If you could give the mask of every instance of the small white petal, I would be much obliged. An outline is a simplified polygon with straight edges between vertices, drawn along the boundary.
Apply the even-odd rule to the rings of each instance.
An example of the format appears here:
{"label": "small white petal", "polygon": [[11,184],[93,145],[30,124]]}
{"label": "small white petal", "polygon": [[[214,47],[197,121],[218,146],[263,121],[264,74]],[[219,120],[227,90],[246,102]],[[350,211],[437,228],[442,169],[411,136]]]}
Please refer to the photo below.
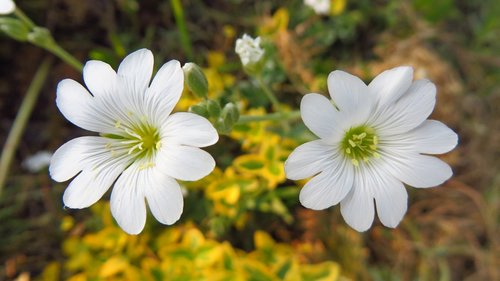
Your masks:
{"label": "small white petal", "polygon": [[71,79],[65,79],[58,83],[56,102],[57,106],[63,115],[72,123],[84,129],[95,132],[108,133],[113,131],[115,121],[111,119],[107,113],[105,108],[101,108],[87,90],[79,83]]}
{"label": "small white petal", "polygon": [[435,157],[408,152],[399,151],[392,149],[390,153],[383,153],[384,163],[384,169],[398,179],[411,186],[418,188],[424,188],[437,186],[443,183],[451,177],[453,173],[450,166],[446,163],[438,158]]}
{"label": "small white petal", "polygon": [[405,93],[410,86],[412,82],[413,78],[413,68],[406,66],[401,66],[383,72],[374,78],[374,80],[367,86],[370,90],[372,95],[375,95],[378,99],[380,107],[390,104],[394,102]]}
{"label": "small white petal", "polygon": [[432,112],[434,108],[436,100],[436,88],[434,84],[427,80],[416,80],[411,86],[405,94],[395,103],[391,107],[385,108],[375,121],[373,121],[374,126],[377,128],[381,136],[399,134],[407,132],[422,124]]}
{"label": "small white petal", "polygon": [[213,126],[207,119],[192,113],[179,112],[169,116],[164,127],[164,133],[162,136],[167,143],[172,143],[199,147],[203,147],[215,144],[218,140],[218,134],[216,130]]}
{"label": "small white petal", "polygon": [[373,185],[373,180],[370,175],[366,175],[366,171],[358,170],[354,178],[354,184],[347,196],[341,201],[341,213],[344,219],[351,227],[360,232],[368,230],[371,226],[373,222],[375,212],[374,207],[373,193],[372,189]]}
{"label": "small white petal", "polygon": [[87,169],[82,171],[69,185],[65,191],[63,197],[63,202],[66,207],[77,209],[85,208],[90,206],[99,200],[104,194],[123,171],[127,165],[122,161],[116,161],[114,162],[108,162],[101,167],[97,167],[94,169]]}
{"label": "small white petal", "polygon": [[120,85],[125,85],[124,89],[125,88],[129,90],[131,95],[139,96],[143,96],[145,93],[151,79],[153,69],[153,65],[154,61],[153,55],[150,50],[146,49],[140,49],[126,56],[119,66],[117,73],[118,73]]}
{"label": "small white petal", "polygon": [[394,228],[399,224],[407,210],[407,193],[402,182],[390,175],[383,174],[381,175],[375,175],[376,179],[375,178],[374,194],[378,216],[383,225]]}
{"label": "small white petal", "polygon": [[329,99],[321,95],[312,93],[314,94],[307,94],[302,98],[300,108],[302,119],[306,126],[317,136],[329,142],[335,142],[339,140],[342,135],[342,131],[343,119],[340,113],[333,106]]}
{"label": "small white petal", "polygon": [[163,65],[156,74],[150,86],[147,91],[148,106],[150,107],[150,114],[155,118],[157,123],[163,123],[180,99],[183,90],[184,82],[184,75],[180,63],[176,60],[171,60]]}
{"label": "small white petal", "polygon": [[328,77],[328,87],[330,95],[333,101],[341,111],[348,115],[352,122],[352,124],[364,123],[371,111],[374,101],[373,96],[364,82],[357,77],[343,71],[336,70],[330,73]]}
{"label": "small white petal", "polygon": [[299,198],[302,205],[313,210],[322,210],[337,204],[346,197],[346,196],[353,187],[354,173],[353,166],[345,160],[337,158],[333,161],[332,166],[325,170],[305,184],[300,193]]}
{"label": "small white petal", "polygon": [[299,180],[313,176],[324,170],[329,166],[332,166],[333,159],[336,153],[333,146],[325,144],[322,140],[315,140],[303,144],[297,147],[289,156],[285,163],[285,172],[288,179],[295,180]]}
{"label": "small white petal", "polygon": [[157,158],[157,164],[161,170],[170,176],[176,179],[188,181],[193,181],[201,179],[213,171],[215,165],[215,161],[210,154],[200,149],[195,147],[171,144],[168,144],[162,147]]}
{"label": "small white petal", "polygon": [[416,152],[430,154],[442,154],[451,151],[458,144],[458,135],[452,130],[444,124],[435,120],[427,120],[418,127],[411,131],[406,135],[404,140],[401,140],[401,143],[412,144]]}
{"label": "small white petal", "polygon": [[86,63],[83,69],[83,76],[85,83],[87,87],[94,96],[112,95],[117,91],[116,87],[117,79],[117,73],[113,70],[109,64],[99,61],[95,60],[91,60]]}
{"label": "small white petal", "polygon": [[140,163],[136,162],[126,169],[116,182],[112,191],[110,201],[110,206],[112,214],[120,227],[129,234],[138,234],[143,230],[146,220],[146,209],[144,189],[150,187],[145,185],[147,182],[140,170]]}
{"label": "small white petal", "polygon": [[144,189],[148,204],[154,217],[160,222],[164,224],[170,225],[176,222],[180,217],[183,211],[183,196],[179,184],[172,178],[162,173],[158,172],[159,169],[150,169],[147,171],[153,171],[145,178],[147,182]]}

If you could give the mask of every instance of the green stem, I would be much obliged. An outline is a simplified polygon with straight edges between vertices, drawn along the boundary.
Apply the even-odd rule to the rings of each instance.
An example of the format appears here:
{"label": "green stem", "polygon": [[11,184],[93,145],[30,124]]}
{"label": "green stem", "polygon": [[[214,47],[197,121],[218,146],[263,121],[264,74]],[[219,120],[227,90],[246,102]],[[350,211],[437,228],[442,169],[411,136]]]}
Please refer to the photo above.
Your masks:
{"label": "green stem", "polygon": [[241,115],[238,121],[238,124],[250,123],[252,122],[273,121],[290,121],[299,119],[301,115],[300,116],[300,111],[293,111],[289,112],[282,112],[272,113],[264,115]]}
{"label": "green stem", "polygon": [[28,16],[18,8],[16,8],[14,12],[15,15],[23,22],[27,25],[29,29],[33,29],[36,25],[30,20]]}
{"label": "green stem", "polygon": [[193,60],[193,53],[190,39],[189,34],[187,30],[186,23],[184,15],[184,10],[180,0],[171,0],[171,5],[176,23],[180,34],[180,42],[183,49],[186,55],[189,60]]}
{"label": "green stem", "polygon": [[9,167],[20,140],[38,97],[39,94],[49,73],[50,68],[52,61],[50,58],[46,58],[42,63],[38,69],[29,87],[18,112],[3,148],[0,160],[0,196],[8,174]]}
{"label": "green stem", "polygon": [[280,109],[280,104],[275,95],[274,94],[264,82],[261,77],[257,77],[256,80],[261,88],[264,92],[267,97],[272,104],[274,108],[275,111],[279,111]]}
{"label": "green stem", "polygon": [[50,45],[45,47],[46,49],[47,50],[58,57],[69,65],[73,67],[73,68],[81,73],[83,70],[83,66],[81,62],[73,56],[70,54],[56,43],[54,41],[54,44],[50,44]]}

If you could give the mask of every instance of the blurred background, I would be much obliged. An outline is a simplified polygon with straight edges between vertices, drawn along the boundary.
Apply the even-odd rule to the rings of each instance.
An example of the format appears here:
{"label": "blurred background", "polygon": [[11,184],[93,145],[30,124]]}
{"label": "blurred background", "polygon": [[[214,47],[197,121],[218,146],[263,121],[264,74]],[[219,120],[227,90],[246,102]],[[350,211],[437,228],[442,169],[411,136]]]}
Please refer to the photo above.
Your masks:
{"label": "blurred background", "polygon": [[[37,25],[47,27],[60,45],[83,63],[90,59],[103,60],[115,67],[127,53],[145,47],[153,51],[157,68],[168,60],[192,61],[203,67],[209,82],[209,96],[223,104],[230,101],[238,103],[242,114],[262,115],[271,108],[258,86],[246,75],[234,50],[235,40],[245,34],[261,37],[266,54],[265,81],[284,105],[297,110],[302,95],[312,92],[326,93],[326,77],[333,69],[341,69],[360,76],[366,83],[383,70],[400,65],[413,65],[416,78],[428,78],[438,86],[437,105],[431,118],[441,120],[458,133],[460,140],[457,149],[441,157],[453,167],[454,177],[441,186],[425,190],[409,188],[409,207],[406,216],[396,229],[387,229],[376,219],[372,228],[364,233],[355,232],[342,220],[338,205],[323,211],[309,211],[298,204],[298,193],[303,183],[285,180],[282,165],[291,150],[312,137],[300,121],[290,123],[292,130],[284,134],[273,122],[238,124],[208,151],[217,159],[218,167],[212,174],[199,182],[185,183],[185,209],[181,220],[173,226],[163,226],[149,215],[145,231],[137,236],[128,236],[113,222],[106,199],[88,209],[80,210],[63,209],[61,197],[67,183],[55,183],[49,178],[46,166],[33,167],[25,160],[42,151],[52,152],[65,142],[75,137],[90,134],[68,123],[55,106],[56,84],[67,77],[82,82],[81,73],[45,51],[29,43],[16,41],[0,32],[0,143],[4,143],[37,69],[45,59],[52,58],[49,71],[14,156],[0,199],[0,280],[385,280],[500,280],[499,210],[500,206],[500,87],[500,1],[434,0],[331,0],[327,10],[319,13],[302,1],[185,0],[159,1],[113,0],[108,1],[30,0],[16,3]],[[186,90],[176,110],[184,110],[201,101]]]}

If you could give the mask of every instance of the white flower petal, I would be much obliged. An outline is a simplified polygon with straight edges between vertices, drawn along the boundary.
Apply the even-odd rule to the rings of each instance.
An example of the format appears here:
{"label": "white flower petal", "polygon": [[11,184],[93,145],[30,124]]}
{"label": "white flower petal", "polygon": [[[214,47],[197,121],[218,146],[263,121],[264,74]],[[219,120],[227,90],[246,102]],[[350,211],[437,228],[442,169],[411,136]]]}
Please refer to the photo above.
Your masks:
{"label": "white flower petal", "polygon": [[106,109],[99,106],[96,101],[82,85],[71,79],[63,79],[58,85],[56,102],[57,106],[63,115],[72,123],[82,128],[90,131],[106,133],[112,132],[114,129],[114,120],[106,113]]}
{"label": "white flower petal", "polygon": [[346,197],[353,186],[354,174],[354,167],[340,156],[333,161],[332,166],[325,170],[305,184],[300,193],[299,198],[302,205],[313,210],[322,210],[337,204]]}
{"label": "white flower petal", "polygon": [[49,171],[52,178],[56,181],[61,182],[66,181],[75,176],[76,174],[90,165],[99,165],[99,163],[103,163],[111,161],[114,158],[111,153],[107,150],[105,148],[109,141],[108,139],[102,137],[90,136],[86,136],[73,139],[62,145],[52,156]]}
{"label": "white flower petal", "polygon": [[329,99],[321,95],[312,93],[314,94],[307,94],[302,98],[300,108],[302,119],[306,126],[317,136],[329,142],[337,142],[341,137],[343,132],[342,131],[343,119],[341,115],[333,106]]}
{"label": "white flower petal", "polygon": [[285,163],[285,172],[288,179],[295,180],[299,180],[313,176],[324,170],[329,166],[333,166],[333,159],[336,154],[333,146],[325,144],[322,140],[315,140],[303,144],[297,147],[289,156]]}
{"label": "white flower petal", "polygon": [[110,206],[112,214],[120,227],[129,234],[138,234],[143,230],[146,220],[146,209],[144,189],[150,187],[145,185],[149,182],[141,171],[140,162],[136,162],[126,169],[116,182],[112,191],[110,201]]}
{"label": "white flower petal", "polygon": [[364,82],[357,77],[343,71],[336,70],[330,73],[328,77],[328,90],[333,101],[341,111],[348,115],[352,122],[350,123],[355,124],[362,123],[366,121],[371,111],[375,99]]}
{"label": "white flower petal", "polygon": [[170,114],[180,98],[183,90],[184,82],[184,75],[179,62],[175,60],[171,60],[163,65],[156,74],[150,86],[147,91],[148,107],[149,105],[152,117],[155,118],[157,123],[163,123],[168,116]]}
{"label": "white flower petal", "polygon": [[172,143],[199,147],[203,147],[215,144],[218,140],[218,134],[216,130],[213,126],[207,119],[192,113],[179,112],[169,116],[164,126],[164,132],[162,136],[167,143]]}
{"label": "white flower petal", "polygon": [[407,132],[422,124],[432,112],[434,108],[436,100],[436,88],[434,84],[427,80],[416,80],[411,86],[405,94],[392,106],[385,109],[373,123],[382,137],[382,136],[399,134]]}
{"label": "white flower petal", "polygon": [[370,175],[367,175],[366,171],[361,170],[357,170],[354,179],[354,184],[347,196],[341,201],[341,213],[344,219],[351,227],[360,232],[366,231],[370,228],[373,222],[375,210],[374,211],[373,190],[372,191],[373,184],[373,180]]}
{"label": "white flower petal", "polygon": [[164,224],[170,225],[176,222],[180,217],[183,211],[183,196],[179,184],[172,178],[158,171],[160,169],[149,169],[147,170],[153,172],[144,178],[148,181],[144,189],[148,204],[154,217],[160,222]]}
{"label": "white flower petal", "polygon": [[77,209],[86,208],[98,201],[104,194],[123,171],[127,164],[123,161],[115,161],[111,162],[103,163],[101,167],[97,167],[94,169],[85,169],[74,179],[71,182],[65,191],[63,197],[63,202],[66,207]]}
{"label": "white flower petal", "polygon": [[383,72],[374,78],[374,80],[367,86],[370,90],[372,95],[375,95],[378,99],[380,107],[390,104],[394,102],[405,93],[410,86],[412,82],[413,78],[413,68],[406,66],[401,66]]}
{"label": "white flower petal", "polygon": [[113,70],[109,64],[99,61],[95,60],[91,60],[86,63],[83,69],[83,76],[85,84],[90,91],[94,96],[111,95],[117,91],[116,87],[117,79],[117,73]]}
{"label": "white flower petal", "polygon": [[411,186],[418,188],[424,188],[437,186],[443,183],[451,177],[453,173],[450,166],[446,163],[438,158],[430,156],[417,154],[413,152],[399,151],[393,149],[389,152],[382,153],[382,156],[385,160],[383,165],[383,169],[391,174],[398,179]]}
{"label": "white flower petal", "polygon": [[400,223],[407,210],[407,200],[408,196],[405,188],[402,182],[390,175],[384,174],[374,174],[375,179],[374,194],[378,216],[383,225],[394,228]]}
{"label": "white flower petal", "polygon": [[430,154],[440,154],[448,152],[455,148],[458,142],[458,135],[452,130],[444,124],[435,120],[427,120],[418,127],[408,133],[400,142],[409,145],[411,144],[414,148],[416,152]]}
{"label": "white flower petal", "polygon": [[126,56],[119,66],[117,73],[118,73],[120,86],[124,84],[127,89],[132,92],[128,93],[137,96],[143,96],[145,93],[151,79],[153,69],[153,65],[154,61],[153,55],[150,50],[146,49],[140,49]]}
{"label": "white flower petal", "polygon": [[162,147],[157,158],[157,164],[163,172],[176,179],[190,181],[199,180],[212,172],[215,166],[215,161],[210,154],[200,149],[195,147],[171,144],[169,144]]}

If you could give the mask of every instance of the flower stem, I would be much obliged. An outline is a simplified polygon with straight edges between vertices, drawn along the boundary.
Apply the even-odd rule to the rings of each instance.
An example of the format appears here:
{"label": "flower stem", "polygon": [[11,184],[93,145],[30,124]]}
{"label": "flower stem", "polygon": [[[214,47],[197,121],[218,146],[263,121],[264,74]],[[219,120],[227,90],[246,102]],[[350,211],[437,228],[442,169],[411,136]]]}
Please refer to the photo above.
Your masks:
{"label": "flower stem", "polygon": [[49,46],[45,46],[47,50],[52,53],[81,73],[83,70],[83,66],[81,62],[61,47],[54,41],[54,44],[50,44]]}
{"label": "flower stem", "polygon": [[24,22],[29,29],[33,29],[36,26],[30,18],[29,20],[29,17],[25,15],[23,11],[18,8],[16,8],[14,12],[15,15],[23,22]]}
{"label": "flower stem", "polygon": [[256,80],[261,88],[264,92],[267,97],[272,104],[274,108],[275,111],[279,111],[280,109],[280,104],[275,95],[274,94],[264,82],[261,77],[257,77]]}
{"label": "flower stem", "polygon": [[[57,43],[53,38],[48,29],[47,32],[43,38],[44,39],[39,42],[35,40],[35,42],[31,41],[34,44],[45,49],[58,57],[69,65],[76,69],[77,71],[82,72],[83,66],[81,62],[65,50],[59,45]],[[14,13],[32,32],[39,27],[20,9],[17,7]]]}
{"label": "flower stem", "polygon": [[193,60],[193,53],[190,38],[186,27],[186,23],[184,15],[184,10],[182,4],[180,0],[171,0],[171,5],[176,23],[180,34],[180,43],[189,60]]}
{"label": "flower stem", "polygon": [[49,73],[50,67],[52,63],[52,59],[46,58],[42,63],[38,69],[29,87],[18,112],[3,148],[0,160],[0,196],[4,186],[12,159],[17,148],[20,139],[23,133],[39,94]]}
{"label": "flower stem", "polygon": [[290,121],[299,119],[301,115],[300,116],[300,111],[293,111],[289,112],[279,112],[262,115],[241,115],[238,121],[238,124],[250,123],[252,122],[273,121]]}

